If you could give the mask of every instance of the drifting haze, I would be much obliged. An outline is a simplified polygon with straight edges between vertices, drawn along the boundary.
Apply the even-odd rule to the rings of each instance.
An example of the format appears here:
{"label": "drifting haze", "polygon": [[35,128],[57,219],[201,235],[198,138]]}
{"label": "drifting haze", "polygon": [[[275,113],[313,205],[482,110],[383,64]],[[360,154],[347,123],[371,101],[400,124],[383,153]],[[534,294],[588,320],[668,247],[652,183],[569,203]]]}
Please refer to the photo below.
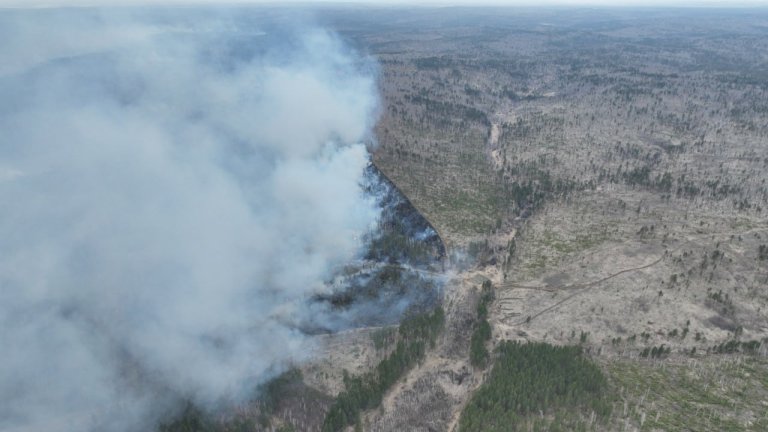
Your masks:
{"label": "drifting haze", "polygon": [[333,36],[321,31],[302,31],[283,38],[223,21],[193,19],[169,24],[160,19],[109,18],[91,11],[9,13],[1,16],[0,123],[0,254],[0,430],[146,430],[145,420],[155,419],[168,397],[188,397],[207,404],[242,395],[270,373],[274,365],[300,358],[306,350],[302,335],[282,323],[294,321],[305,298],[321,290],[332,269],[358,254],[360,236],[376,222],[377,212],[358,186],[368,157],[364,146],[375,109],[374,79]]}
{"label": "drifting haze", "polygon": [[743,7],[763,7],[768,6],[768,0],[278,0],[93,0],[0,0],[0,7],[57,7],[80,6],[103,6],[158,5],[165,6],[172,5],[183,6],[208,4],[213,5],[299,5],[303,6],[332,4],[336,6],[359,5],[392,6],[504,6],[523,6],[527,7],[558,6],[589,7],[593,6],[610,7],[716,7],[720,8]]}

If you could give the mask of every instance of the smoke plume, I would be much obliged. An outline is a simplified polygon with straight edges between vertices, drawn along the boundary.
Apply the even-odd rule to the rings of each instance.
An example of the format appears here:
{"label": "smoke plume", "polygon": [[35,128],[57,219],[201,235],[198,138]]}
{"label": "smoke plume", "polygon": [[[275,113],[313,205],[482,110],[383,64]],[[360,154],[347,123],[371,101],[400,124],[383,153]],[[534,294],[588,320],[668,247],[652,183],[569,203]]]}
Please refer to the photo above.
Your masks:
{"label": "smoke plume", "polygon": [[378,209],[361,191],[360,180],[369,157],[365,148],[376,105],[374,79],[369,62],[349,51],[336,37],[319,29],[274,33],[256,23],[198,14],[169,22],[163,14],[93,11],[4,11],[0,16],[0,132],[0,429],[14,431],[149,430],[147,422],[162,414],[162,395],[185,397],[207,405],[244,395],[279,365],[302,358],[308,350],[303,336],[286,323],[298,320],[306,299],[323,291],[331,271],[359,254],[361,236],[376,224]]}

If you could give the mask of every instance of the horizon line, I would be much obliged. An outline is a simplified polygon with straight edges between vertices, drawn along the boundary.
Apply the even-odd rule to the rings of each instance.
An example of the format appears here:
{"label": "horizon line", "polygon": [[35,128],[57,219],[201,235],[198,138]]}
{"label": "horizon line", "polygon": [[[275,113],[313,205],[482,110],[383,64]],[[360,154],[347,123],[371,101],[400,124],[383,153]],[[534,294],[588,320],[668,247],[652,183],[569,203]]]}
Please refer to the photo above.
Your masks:
{"label": "horizon line", "polygon": [[606,0],[542,0],[538,1],[528,0],[495,0],[479,1],[457,0],[453,1],[435,0],[410,1],[406,0],[385,1],[379,0],[287,0],[283,1],[265,0],[230,0],[223,2],[208,0],[153,0],[73,1],[50,0],[46,1],[13,0],[7,1],[0,0],[0,9],[57,9],[80,8],[119,8],[142,7],[224,7],[251,6],[274,7],[353,7],[398,8],[406,7],[421,8],[448,8],[452,7],[479,8],[561,8],[646,9],[729,9],[768,8],[768,0],[749,0],[734,2],[722,0],[683,0],[674,2],[655,0],[637,0],[619,3]]}

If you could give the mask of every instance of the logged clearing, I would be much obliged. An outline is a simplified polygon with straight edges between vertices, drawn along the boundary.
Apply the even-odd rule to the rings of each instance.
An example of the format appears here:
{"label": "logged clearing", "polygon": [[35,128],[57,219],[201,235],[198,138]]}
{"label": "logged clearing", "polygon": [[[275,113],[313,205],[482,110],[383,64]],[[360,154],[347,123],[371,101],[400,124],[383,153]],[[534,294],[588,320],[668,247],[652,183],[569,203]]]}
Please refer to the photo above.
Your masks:
{"label": "logged clearing", "polygon": [[[382,114],[377,125],[375,163],[435,227],[448,248],[445,264],[452,278],[444,290],[445,327],[435,346],[387,392],[378,406],[363,413],[356,428],[374,431],[458,431],[466,405],[485,383],[494,365],[494,348],[511,341],[574,345],[603,372],[607,383],[602,392],[614,402],[605,418],[573,409],[524,413],[520,425],[525,430],[556,430],[560,426],[606,431],[767,430],[768,260],[768,84],[763,53],[768,51],[768,15],[763,11],[685,11],[560,10],[459,8],[402,10],[393,7],[371,15],[364,10],[324,11],[320,21],[332,23],[342,36],[379,59]],[[333,395],[342,389],[342,370],[355,374],[374,366],[387,351],[373,348],[369,329],[325,337],[326,346],[304,372],[313,386]],[[488,365],[472,365],[470,340],[485,319],[493,336],[483,345],[490,354]],[[490,280],[495,297],[483,318],[476,311],[483,283]]]}

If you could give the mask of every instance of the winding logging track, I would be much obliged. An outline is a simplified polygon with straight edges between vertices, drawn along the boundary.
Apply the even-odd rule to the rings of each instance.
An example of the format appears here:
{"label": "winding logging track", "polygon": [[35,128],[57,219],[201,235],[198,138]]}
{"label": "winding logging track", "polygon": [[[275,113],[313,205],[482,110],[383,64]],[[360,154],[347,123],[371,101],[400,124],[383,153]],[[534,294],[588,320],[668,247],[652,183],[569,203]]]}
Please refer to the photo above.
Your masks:
{"label": "winding logging track", "polygon": [[[585,292],[606,281],[626,273],[645,269],[653,266],[664,260],[664,255],[656,260],[648,264],[639,267],[629,268],[618,272],[597,280],[583,284],[574,284],[561,287],[560,289],[579,289],[579,290],[542,310],[534,314],[527,317],[523,320],[513,325],[520,325],[524,323],[529,322],[543,314],[548,312],[558,307],[565,302],[576,296]],[[552,288],[524,286],[520,286],[513,284],[504,284],[499,287],[510,288],[537,289],[543,291],[554,292],[558,289]]]}
{"label": "winding logging track", "polygon": [[[662,261],[667,256],[671,255],[686,246],[698,243],[693,239],[689,239],[671,250],[665,252],[662,256],[650,263],[638,267],[628,268],[591,282],[576,284],[564,285],[559,287],[522,285],[513,283],[500,284],[498,288],[526,289],[553,292],[564,290],[578,289],[579,290],[538,312],[527,317],[521,321],[515,323],[512,325],[520,325],[529,322],[538,317],[558,307],[569,300],[578,295],[586,292],[598,285],[606,281],[626,273],[643,270],[654,266]],[[753,229],[737,234],[742,235],[756,231],[764,231],[764,229]],[[707,234],[703,236],[709,236],[712,234]]]}

